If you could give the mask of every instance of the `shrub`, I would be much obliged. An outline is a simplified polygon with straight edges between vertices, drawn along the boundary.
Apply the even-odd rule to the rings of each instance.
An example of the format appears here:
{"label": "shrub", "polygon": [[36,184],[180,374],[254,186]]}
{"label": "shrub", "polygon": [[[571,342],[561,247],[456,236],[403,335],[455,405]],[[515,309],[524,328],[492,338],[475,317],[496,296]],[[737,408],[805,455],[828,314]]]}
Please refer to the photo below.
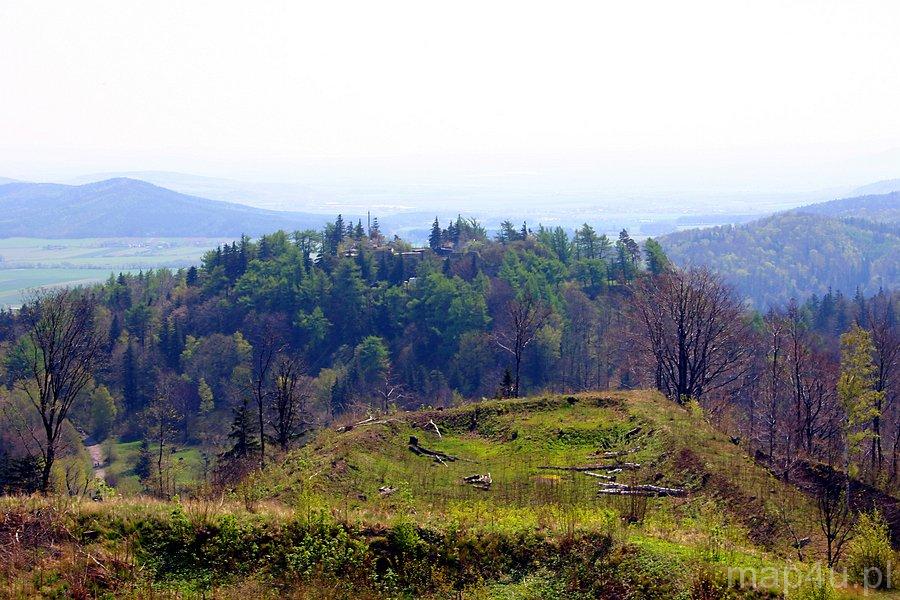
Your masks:
{"label": "shrub", "polygon": [[797,600],[836,600],[838,597],[830,582],[826,579],[809,578],[803,582],[799,588],[793,593],[791,597]]}
{"label": "shrub", "polygon": [[847,566],[848,574],[852,582],[869,587],[880,589],[887,589],[892,585],[891,576],[896,573],[895,557],[890,542],[888,526],[883,516],[875,509],[870,513],[862,513],[854,529],[854,536],[849,545],[847,560]]}

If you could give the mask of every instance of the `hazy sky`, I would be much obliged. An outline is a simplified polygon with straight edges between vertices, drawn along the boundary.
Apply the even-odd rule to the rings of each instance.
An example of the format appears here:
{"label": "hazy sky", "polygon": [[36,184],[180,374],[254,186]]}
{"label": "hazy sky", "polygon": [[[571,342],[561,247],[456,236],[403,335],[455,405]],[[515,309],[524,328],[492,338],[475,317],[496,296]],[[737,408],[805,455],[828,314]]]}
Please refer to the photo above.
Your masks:
{"label": "hazy sky", "polygon": [[27,178],[98,171],[161,169],[233,177],[302,180],[310,172],[339,177],[345,167],[359,177],[446,176],[518,177],[549,169],[574,169],[600,186],[773,188],[782,185],[811,189],[900,175],[900,4],[895,0],[857,2],[801,1],[484,2],[186,1],[177,2],[0,0],[0,176]]}

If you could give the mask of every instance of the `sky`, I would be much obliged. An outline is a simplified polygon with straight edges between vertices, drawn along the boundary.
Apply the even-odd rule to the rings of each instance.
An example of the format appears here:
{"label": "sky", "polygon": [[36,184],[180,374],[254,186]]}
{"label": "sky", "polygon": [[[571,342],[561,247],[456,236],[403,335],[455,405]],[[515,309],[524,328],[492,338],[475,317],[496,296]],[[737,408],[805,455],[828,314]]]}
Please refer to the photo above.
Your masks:
{"label": "sky", "polygon": [[181,2],[0,0],[0,176],[30,179],[58,178],[93,172],[167,170],[244,179],[319,183],[344,179],[382,184],[411,180],[435,183],[488,180],[494,185],[553,186],[564,180],[598,191],[722,190],[789,191],[862,184],[900,175],[900,3],[893,0],[859,2],[823,0],[580,2],[407,2],[189,1]]}

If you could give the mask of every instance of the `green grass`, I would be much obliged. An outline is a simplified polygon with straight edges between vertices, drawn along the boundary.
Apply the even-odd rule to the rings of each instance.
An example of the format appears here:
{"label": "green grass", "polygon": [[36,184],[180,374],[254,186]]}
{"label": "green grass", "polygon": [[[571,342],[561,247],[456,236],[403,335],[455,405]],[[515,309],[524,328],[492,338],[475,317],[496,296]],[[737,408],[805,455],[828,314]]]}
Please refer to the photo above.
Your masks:
{"label": "green grass", "polygon": [[[746,457],[746,453],[709,425],[703,417],[648,391],[487,402],[440,411],[396,414],[387,424],[365,425],[344,433],[333,429],[322,431],[308,446],[291,454],[281,466],[273,466],[260,479],[261,494],[287,502],[333,507],[354,520],[389,520],[403,514],[424,525],[439,526],[452,521],[463,527],[493,530],[558,532],[615,528],[613,515],[637,515],[642,535],[670,539],[687,546],[712,543],[698,532],[715,531],[729,550],[753,551],[764,537],[772,550],[788,557],[792,552],[782,517],[790,518],[798,530],[817,540],[813,503],[799,491],[781,483]],[[688,498],[653,498],[645,501],[624,497],[596,495],[598,480],[578,472],[540,469],[544,466],[578,466],[608,462],[594,456],[599,450],[636,450],[621,460],[641,464],[640,470],[618,473],[618,481],[687,487],[691,492]],[[409,436],[416,436],[422,446],[458,457],[458,461],[441,464],[408,451]],[[490,473],[494,484],[487,492],[462,483],[464,475]],[[382,486],[398,487],[398,492],[383,499],[377,490]],[[433,420],[440,427],[441,438],[428,423]],[[625,434],[638,428],[640,432],[628,439]]]}
{"label": "green grass", "polygon": [[[130,442],[110,442],[110,462],[106,469],[108,477],[116,483],[116,487],[119,492],[126,495],[134,495],[144,490],[139,478],[131,472],[137,459],[141,444],[138,440]],[[203,459],[198,448],[180,446],[176,446],[176,452],[170,455],[174,470],[176,489],[193,489],[202,479]]]}
{"label": "green grass", "polygon": [[[194,598],[216,589],[215,597],[259,597],[276,582],[304,598],[450,597],[456,581],[466,580],[464,597],[491,599],[626,597],[711,598],[723,597],[729,568],[808,572],[814,565],[798,561],[782,520],[789,518],[801,535],[813,538],[806,558],[820,559],[821,551],[812,502],[745,457],[745,451],[708,424],[701,412],[680,407],[651,392],[615,392],[486,402],[443,410],[388,414],[386,423],[319,431],[308,445],[285,456],[215,499],[163,502],[145,497],[121,497],[64,508],[60,513],[90,555],[113,562],[127,557],[126,573],[140,573],[138,596],[151,590]],[[642,464],[639,470],[618,475],[621,482],[655,482],[689,488],[689,497],[642,499],[596,495],[597,481],[581,473],[538,469],[543,465],[579,465],[603,461],[591,455],[599,450],[633,448],[626,460]],[[201,468],[198,450],[184,447],[175,454],[180,485],[189,486]],[[116,443],[109,471],[125,478],[140,444]],[[443,465],[408,450],[409,436],[417,436],[422,446],[460,457]],[[460,481],[464,475],[490,472],[495,482],[489,491],[476,490]],[[65,564],[68,554],[62,553],[54,567],[63,576],[84,567]],[[857,598],[862,593],[843,588],[833,598]],[[377,493],[382,484],[399,488],[386,498]],[[745,589],[730,597],[771,597]],[[140,547],[139,566],[128,549]],[[779,591],[777,583],[764,586],[768,592]],[[301,564],[305,576],[289,569]],[[866,597],[891,598],[891,594],[870,594]],[[12,510],[0,500],[0,510]]]}

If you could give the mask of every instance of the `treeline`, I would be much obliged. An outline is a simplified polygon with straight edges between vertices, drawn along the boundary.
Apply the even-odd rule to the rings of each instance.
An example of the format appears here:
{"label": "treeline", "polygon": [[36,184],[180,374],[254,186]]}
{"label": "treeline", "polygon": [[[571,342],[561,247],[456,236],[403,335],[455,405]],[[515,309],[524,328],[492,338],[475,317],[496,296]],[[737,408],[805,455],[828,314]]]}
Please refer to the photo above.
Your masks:
{"label": "treeline", "polygon": [[[720,280],[706,271],[674,269],[658,243],[648,238],[642,247],[624,230],[613,240],[585,225],[571,235],[561,227],[533,229],[507,221],[492,239],[478,222],[460,217],[443,227],[436,218],[427,248],[414,248],[398,238],[386,239],[377,224],[347,223],[340,217],[321,231],[279,232],[252,241],[246,237],[207,253],[199,268],[120,275],[95,288],[40,295],[18,312],[0,315],[5,386],[0,477],[6,490],[48,486],[53,462],[79,451],[78,430],[99,441],[108,436],[143,442],[134,470],[147,489],[165,497],[176,492],[172,448],[188,446],[201,449],[207,483],[234,479],[300,442],[309,431],[344,415],[549,391],[657,387],[677,401],[699,400],[709,412],[746,434],[746,443],[772,460],[799,447],[800,426],[794,419],[795,398],[783,390],[823,384],[829,407],[816,412],[815,437],[844,410],[834,400],[840,366],[839,336],[857,325],[870,332],[874,323],[886,323],[885,344],[896,343],[897,304],[889,293],[851,299],[829,292],[791,308],[803,353],[803,367],[788,371],[784,350],[775,353],[767,346],[774,317],[747,311]],[[68,343],[96,345],[97,361],[86,366],[91,376],[71,382],[62,396],[55,391],[66,372],[41,379],[54,366],[42,364],[45,341],[72,329],[74,321],[91,337]],[[896,482],[896,383],[893,366],[883,380],[885,396],[879,415],[878,477]],[[835,435],[824,448],[810,448],[823,457],[836,451],[846,438]],[[764,395],[770,371],[779,374],[775,398]],[[56,477],[77,490],[77,475],[58,469]],[[35,332],[48,327],[58,332],[42,342]],[[47,412],[52,412],[52,439],[45,437]],[[803,390],[801,404],[814,396]]]}
{"label": "treeline", "polygon": [[[634,376],[617,340],[628,285],[648,269],[660,272],[668,262],[652,239],[641,248],[624,230],[614,241],[585,225],[571,238],[562,228],[533,230],[507,222],[493,240],[477,221],[457,217],[443,228],[436,222],[429,248],[414,248],[398,238],[387,240],[377,224],[347,223],[340,217],[321,231],[279,232],[253,240],[246,237],[207,253],[198,269],[122,274],[93,289],[69,292],[75,297],[90,296],[97,306],[93,324],[102,335],[102,362],[81,389],[61,430],[73,425],[95,439],[111,435],[145,442],[137,470],[150,490],[170,494],[174,479],[159,472],[173,445],[202,447],[206,464],[264,462],[267,454],[287,448],[313,427],[347,413],[426,405],[449,405],[454,399],[507,396],[547,389],[588,389],[634,385]],[[48,299],[42,296],[0,319],[7,406],[22,426],[4,430],[5,447],[21,449],[11,454],[38,456],[43,452],[30,436],[14,432],[43,427],[31,417],[29,318],[40,319]],[[70,448],[78,446],[75,429],[66,432]]]}
{"label": "treeline", "polygon": [[873,295],[880,289],[896,289],[900,282],[900,264],[896,258],[900,252],[900,229],[896,223],[879,223],[863,219],[839,218],[793,212],[777,214],[742,226],[726,226],[680,232],[662,237],[661,242],[674,262],[681,266],[705,266],[720,274],[761,311],[770,305],[784,306],[790,298],[802,298],[814,293],[821,296],[831,289],[852,294],[857,288],[867,295]]}

